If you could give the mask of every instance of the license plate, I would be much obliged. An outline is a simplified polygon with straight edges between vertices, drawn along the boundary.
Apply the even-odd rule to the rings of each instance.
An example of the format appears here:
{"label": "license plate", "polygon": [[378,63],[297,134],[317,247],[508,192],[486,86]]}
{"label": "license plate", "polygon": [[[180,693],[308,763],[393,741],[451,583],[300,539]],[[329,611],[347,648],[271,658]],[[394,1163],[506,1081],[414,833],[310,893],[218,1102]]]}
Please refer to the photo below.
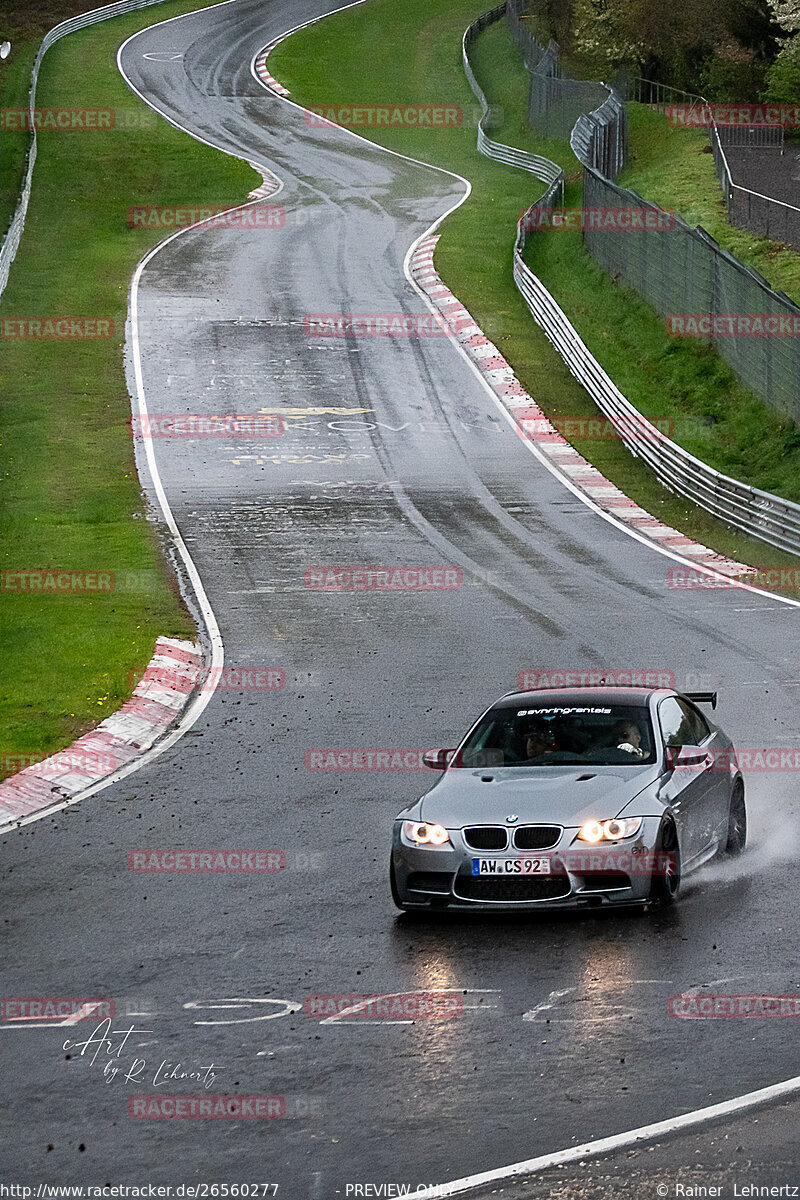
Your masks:
{"label": "license plate", "polygon": [[492,875],[497,876],[551,874],[551,860],[549,856],[534,858],[519,857],[509,858],[472,858],[472,875]]}

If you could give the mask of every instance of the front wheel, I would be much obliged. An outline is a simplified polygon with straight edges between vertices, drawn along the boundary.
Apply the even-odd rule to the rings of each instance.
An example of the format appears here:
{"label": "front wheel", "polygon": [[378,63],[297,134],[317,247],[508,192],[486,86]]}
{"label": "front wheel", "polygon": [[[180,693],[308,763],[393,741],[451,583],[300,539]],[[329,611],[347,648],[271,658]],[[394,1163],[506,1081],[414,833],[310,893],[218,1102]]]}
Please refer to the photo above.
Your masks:
{"label": "front wheel", "polygon": [[729,811],[727,839],[722,852],[725,857],[738,857],[745,849],[747,834],[747,818],[743,784],[737,780],[732,792]]}
{"label": "front wheel", "polygon": [[655,847],[656,863],[651,883],[650,896],[651,903],[659,907],[666,907],[673,904],[678,896],[681,880],[681,869],[680,852],[676,827],[672,820],[667,819],[661,825]]}

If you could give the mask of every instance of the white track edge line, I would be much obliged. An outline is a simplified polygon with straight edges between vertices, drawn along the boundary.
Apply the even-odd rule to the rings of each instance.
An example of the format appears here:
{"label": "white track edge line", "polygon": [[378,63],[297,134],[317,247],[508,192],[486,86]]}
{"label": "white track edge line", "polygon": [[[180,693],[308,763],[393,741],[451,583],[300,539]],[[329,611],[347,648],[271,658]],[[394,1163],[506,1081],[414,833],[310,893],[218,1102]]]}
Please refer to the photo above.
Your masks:
{"label": "white track edge line", "polygon": [[[500,1182],[585,1157],[594,1156],[644,1140],[648,1140],[756,1106],[800,1090],[800,1076],[789,1080],[677,1117],[574,1147],[442,1184],[416,1193],[416,1200],[437,1200],[487,1184]],[[525,442],[529,449],[548,471],[588,507],[624,533],[667,558],[713,575],[720,575],[712,568],[704,567],[658,545],[602,510],[553,465],[532,443]],[[472,186],[463,177],[432,164],[422,163],[461,180],[467,187],[466,194],[413,242],[404,259],[404,274],[433,314],[437,310],[410,274],[410,262],[420,242],[430,235],[446,217],[468,198]],[[516,430],[516,423],[456,338],[451,339],[483,383],[498,408]],[[745,585],[744,589],[799,608],[800,603]],[[380,145],[346,129],[343,131],[373,146]],[[303,106],[278,95],[279,100],[301,110]],[[253,75],[266,90],[270,90],[254,71],[255,55],[251,69]],[[409,157],[390,150],[386,151],[403,159]],[[315,22],[307,22],[297,28],[303,28]],[[343,10],[338,8],[325,16]],[[343,8],[355,7],[351,3]]]}
{"label": "white track edge line", "polygon": [[[700,564],[660,545],[600,507],[528,439],[523,442],[535,458],[566,488],[587,507],[611,525],[646,547],[677,563],[730,583],[730,578],[712,567]],[[432,234],[446,218],[467,200],[472,190],[471,182],[454,171],[409,156],[383,146],[345,127],[337,126],[340,131],[388,154],[442,173],[458,180],[465,186],[465,194],[435,220],[409,247],[403,262],[404,275],[432,313],[436,314],[438,310],[417,283],[410,271],[410,262],[420,243]],[[454,336],[448,335],[487,391],[496,407],[517,434],[519,430],[514,419],[461,344]],[[253,56],[251,63],[251,74],[261,87],[277,100],[302,112],[308,111],[308,107],[275,93],[259,76],[255,68],[255,61],[263,51],[262,46]],[[367,0],[356,0],[291,28],[282,39],[338,13],[367,2]],[[748,591],[790,607],[800,608],[800,602],[747,584],[739,584],[735,590]]]}
{"label": "white track edge line", "polygon": [[479,1187],[511,1180],[586,1158],[606,1154],[642,1141],[649,1141],[727,1116],[739,1113],[800,1091],[800,1076],[789,1079],[740,1096],[675,1117],[548,1154],[499,1168],[463,1177],[457,1180],[432,1186],[414,1193],[414,1200],[438,1200]]}
{"label": "white track edge line", "polygon": [[[75,794],[28,815],[16,818],[0,826],[0,836],[5,836],[22,827],[55,814],[109,787],[149,764],[173,745],[196,723],[213,697],[214,692],[200,691],[187,706],[177,724],[151,748],[115,772]],[[151,439],[145,439],[146,460],[162,515],[192,585],[211,649],[210,669],[223,668],[224,650],[218,623],[196,567],[178,529],[159,474]],[[129,296],[130,323],[137,410],[142,415],[148,414],[142,379],[138,323],[138,286],[143,270],[157,253],[178,237],[193,231],[221,215],[217,215],[202,222],[174,232],[147,253],[137,266],[131,281]],[[183,128],[147,100],[130,81],[122,68],[120,56],[126,45],[146,31],[192,15],[231,3],[236,0],[221,0],[221,2],[149,25],[124,41],[118,50],[116,60],[119,71],[128,86],[146,104],[176,128],[210,147],[253,165],[251,161],[223,149]],[[231,212],[265,202],[256,200],[224,211]]]}
{"label": "white track edge line", "polygon": [[[717,570],[712,566],[697,562],[682,555],[676,550],[671,550],[648,538],[638,530],[628,525],[600,506],[566,475],[561,473],[556,464],[529,439],[522,438],[524,445],[535,458],[580,501],[607,522],[644,546],[676,562],[725,582],[725,590],[748,591],[792,607],[800,608],[800,601],[742,583],[731,585],[731,577]],[[519,428],[513,415],[508,410],[462,344],[453,335],[448,335],[491,397],[498,410],[515,432],[519,434]],[[419,244],[430,232],[426,232],[411,246],[404,263],[405,276],[433,314],[439,312],[425,292],[417,283],[410,270],[410,260]]]}

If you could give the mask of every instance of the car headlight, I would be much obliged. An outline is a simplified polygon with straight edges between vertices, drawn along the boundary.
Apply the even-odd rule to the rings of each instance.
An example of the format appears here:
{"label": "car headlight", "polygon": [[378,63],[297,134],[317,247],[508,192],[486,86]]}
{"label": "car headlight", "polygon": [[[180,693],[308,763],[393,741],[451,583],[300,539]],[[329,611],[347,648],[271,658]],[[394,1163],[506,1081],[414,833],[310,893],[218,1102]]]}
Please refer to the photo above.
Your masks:
{"label": "car headlight", "polygon": [[442,825],[423,822],[405,821],[403,827],[404,833],[408,840],[418,845],[441,847],[449,842],[449,834]]}
{"label": "car headlight", "polygon": [[590,820],[583,825],[577,834],[577,838],[586,842],[595,844],[604,840],[611,841],[618,841],[635,835],[639,830],[642,824],[642,817],[638,818],[623,818],[611,819],[601,822],[597,820]]}

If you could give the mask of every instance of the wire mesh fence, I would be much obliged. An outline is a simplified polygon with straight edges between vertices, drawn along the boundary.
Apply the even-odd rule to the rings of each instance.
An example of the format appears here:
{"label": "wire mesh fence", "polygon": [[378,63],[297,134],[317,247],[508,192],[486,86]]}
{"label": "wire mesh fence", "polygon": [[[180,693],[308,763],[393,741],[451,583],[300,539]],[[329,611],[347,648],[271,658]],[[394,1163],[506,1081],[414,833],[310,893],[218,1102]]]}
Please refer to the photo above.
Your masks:
{"label": "wire mesh fence", "polygon": [[523,19],[520,0],[508,0],[505,9],[507,24],[512,36],[522,51],[527,70],[531,71],[540,60],[544,51],[544,46],[539,42],[529,25]]}
{"label": "wire mesh fence", "polygon": [[592,167],[611,179],[615,179],[626,162],[628,147],[628,129],[627,108],[618,91],[604,86],[606,96],[602,104],[591,112],[580,114],[569,137],[571,147],[581,163]]}
{"label": "wire mesh fence", "polygon": [[584,243],[591,256],[617,281],[631,287],[665,318],[668,331],[675,336],[691,336],[710,342],[743,382],[772,408],[800,424],[800,310],[789,298],[774,290],[758,273],[741,264],[700,227],[692,228],[679,218],[647,202],[631,190],[619,187],[590,167],[584,167],[584,208],[607,207],[649,210],[663,216],[641,231],[584,228]]}
{"label": "wire mesh fence", "polygon": [[800,250],[800,208],[778,201],[773,198],[733,185],[728,200],[729,219],[735,225],[775,241],[786,243]]}
{"label": "wire mesh fence", "polygon": [[506,15],[509,30],[523,51],[526,66],[531,76],[528,99],[528,123],[545,137],[569,141],[578,120],[593,112],[595,117],[594,126],[584,128],[586,139],[584,150],[596,167],[614,179],[624,163],[627,150],[627,112],[622,96],[601,82],[577,80],[567,74],[561,65],[559,45],[552,39],[545,48],[526,23],[520,0],[507,0]]}
{"label": "wire mesh fence", "polygon": [[[706,329],[723,357],[771,405],[798,420],[800,311],[787,297],[771,288],[761,276],[740,264],[700,228],[695,229],[629,190],[620,188],[600,167],[599,131],[614,128],[614,111],[626,111],[619,95],[608,88],[605,121],[596,110],[580,115],[570,137],[571,146],[584,166],[584,211],[621,208],[652,218],[646,231],[627,220],[625,233],[616,236],[606,228],[584,232],[586,247],[616,279],[628,284],[668,320],[683,319],[681,331]],[[620,392],[577,334],[570,321],[524,260],[525,243],[534,230],[551,226],[553,209],[559,202],[558,183],[554,182],[518,222],[513,259],[514,280],[532,315],[575,376],[609,420],[623,422],[622,440],[631,452],[645,460],[663,484],[734,527],[783,550],[800,555],[800,506],[715,471],[651,425]],[[752,309],[766,336],[736,337],[731,321],[736,309]],[[512,35],[519,21],[517,0],[508,0],[507,16]],[[669,104],[669,88],[649,93],[651,104]],[[620,122],[615,133],[618,146],[624,144],[624,125]]]}
{"label": "wire mesh fence", "polygon": [[[631,212],[631,218],[603,224],[583,223],[583,238],[587,251],[615,280],[631,288],[665,318],[668,330],[675,336],[692,336],[710,343],[748,387],[774,410],[800,424],[800,308],[753,270],[740,263],[700,227],[691,228],[686,222],[613,182],[627,155],[627,106],[620,91],[602,84],[585,84],[568,92],[572,109],[565,102],[568,81],[559,71],[553,42],[531,72],[531,94],[536,93],[537,128],[549,136],[567,138],[584,169],[583,212]],[[707,128],[732,222],[787,235],[800,211],[734,184],[719,130],[705,98],[638,78],[623,85],[626,95],[663,111],[679,106],[688,123]],[[543,198],[528,216],[528,230],[535,229],[541,212],[544,226]],[[645,227],[632,217],[649,211],[654,219]],[[576,115],[573,126],[565,131],[567,113]]]}
{"label": "wire mesh fence", "polygon": [[555,42],[551,42],[531,74],[528,103],[528,117],[530,126],[546,137],[568,141],[578,118],[600,107],[608,97],[608,89],[599,82],[575,80],[564,73],[559,64],[559,48]]}
{"label": "wire mesh fence", "polygon": [[[633,79],[626,82],[624,93],[627,99],[637,101],[666,114],[679,127],[707,129],[729,220],[735,226],[800,249],[800,208],[786,201],[749,189],[734,181],[729,159],[730,151],[755,153],[776,151],[782,155],[785,151],[785,127],[778,122],[755,125],[740,124],[735,119],[728,125],[718,119],[720,106],[711,106],[705,98],[645,79]],[[763,160],[764,169],[769,169],[768,160]]]}

